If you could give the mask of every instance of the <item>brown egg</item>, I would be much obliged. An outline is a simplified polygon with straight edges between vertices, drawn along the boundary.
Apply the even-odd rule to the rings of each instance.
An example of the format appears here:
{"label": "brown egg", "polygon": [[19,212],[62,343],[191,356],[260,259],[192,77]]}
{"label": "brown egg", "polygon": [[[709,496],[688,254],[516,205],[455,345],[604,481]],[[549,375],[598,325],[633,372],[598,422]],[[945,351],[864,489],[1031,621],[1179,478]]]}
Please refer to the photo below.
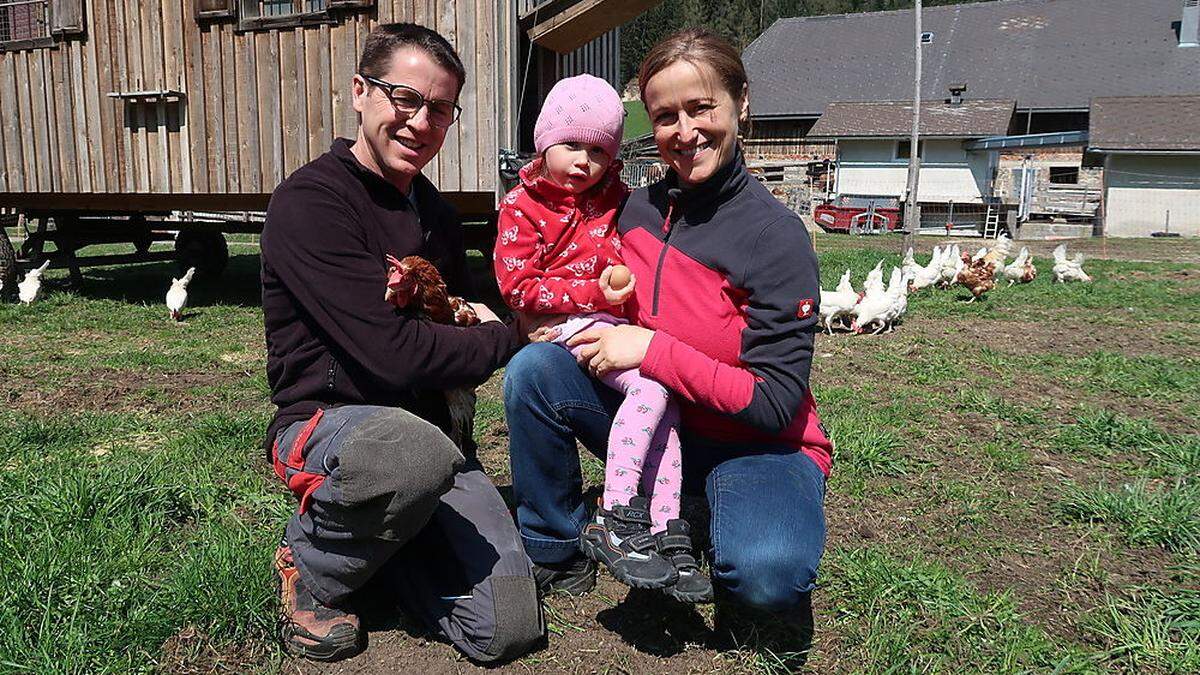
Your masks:
{"label": "brown egg", "polygon": [[629,284],[632,276],[629,267],[622,265],[614,265],[609,278],[609,285],[614,290],[618,290],[622,289]]}

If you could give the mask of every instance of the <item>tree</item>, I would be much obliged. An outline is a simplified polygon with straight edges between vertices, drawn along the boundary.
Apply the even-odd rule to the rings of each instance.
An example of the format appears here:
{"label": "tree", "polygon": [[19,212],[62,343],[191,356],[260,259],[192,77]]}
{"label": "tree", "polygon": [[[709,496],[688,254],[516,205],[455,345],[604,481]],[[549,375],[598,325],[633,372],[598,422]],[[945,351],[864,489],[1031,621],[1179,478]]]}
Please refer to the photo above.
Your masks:
{"label": "tree", "polygon": [[[703,0],[664,0],[622,28],[622,82],[632,78],[645,55],[654,44],[671,33],[685,27],[699,26],[708,28],[731,40],[739,50],[743,50],[764,31],[780,18],[904,9],[913,8],[915,0],[725,0],[718,2]],[[968,3],[982,0],[923,0],[926,7]]]}

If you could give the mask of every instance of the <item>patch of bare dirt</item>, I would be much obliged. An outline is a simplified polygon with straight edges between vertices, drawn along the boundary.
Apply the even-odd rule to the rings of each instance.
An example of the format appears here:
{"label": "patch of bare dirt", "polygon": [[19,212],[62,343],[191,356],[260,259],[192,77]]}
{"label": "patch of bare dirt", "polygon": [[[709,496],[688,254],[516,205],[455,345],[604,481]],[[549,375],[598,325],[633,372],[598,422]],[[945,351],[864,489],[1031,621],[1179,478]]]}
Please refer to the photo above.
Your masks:
{"label": "patch of bare dirt", "polygon": [[687,607],[669,602],[658,592],[632,591],[601,572],[596,589],[580,598],[555,593],[546,599],[546,619],[551,628],[548,641],[538,650],[513,662],[487,667],[478,666],[462,656],[449,644],[435,640],[403,616],[381,614],[367,621],[369,632],[368,650],[355,657],[331,665],[289,659],[284,665],[284,672],[317,675],[364,675],[387,672],[461,673],[486,671],[502,673],[584,673],[607,672],[630,673],[727,673],[752,672],[751,662],[712,630],[713,611],[712,607]]}
{"label": "patch of bare dirt", "polygon": [[53,387],[32,386],[29,378],[6,378],[0,385],[0,400],[12,408],[32,411],[98,409],[109,411],[138,410],[155,412],[203,409],[226,404],[215,391],[197,395],[195,389],[216,388],[250,375],[208,372],[153,373],[108,369],[93,369],[72,377],[68,381]]}
{"label": "patch of bare dirt", "polygon": [[242,673],[254,671],[269,655],[269,646],[262,643],[247,643],[221,646],[214,644],[208,636],[194,627],[187,627],[167,640],[162,647],[162,654],[158,666],[161,672],[183,675],[202,675],[214,673]]}
{"label": "patch of bare dirt", "polygon": [[969,346],[984,346],[1010,354],[1049,353],[1076,356],[1084,356],[1100,351],[1118,352],[1128,356],[1141,356],[1145,355],[1195,357],[1198,353],[1196,346],[1180,344],[1164,339],[1161,326],[1147,327],[1143,330],[1134,331],[1102,322],[1062,317],[1052,321],[1008,321],[976,320],[951,323],[923,321],[908,321],[905,326],[918,335],[951,339]]}

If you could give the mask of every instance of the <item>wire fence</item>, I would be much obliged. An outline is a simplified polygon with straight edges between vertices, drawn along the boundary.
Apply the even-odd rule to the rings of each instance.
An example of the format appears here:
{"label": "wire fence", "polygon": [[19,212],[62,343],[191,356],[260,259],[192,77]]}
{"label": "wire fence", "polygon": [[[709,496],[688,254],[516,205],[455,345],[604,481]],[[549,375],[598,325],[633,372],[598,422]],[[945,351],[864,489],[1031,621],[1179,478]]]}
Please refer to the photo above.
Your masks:
{"label": "wire fence", "polygon": [[48,0],[0,0],[0,43],[36,39],[49,37],[48,6]]}

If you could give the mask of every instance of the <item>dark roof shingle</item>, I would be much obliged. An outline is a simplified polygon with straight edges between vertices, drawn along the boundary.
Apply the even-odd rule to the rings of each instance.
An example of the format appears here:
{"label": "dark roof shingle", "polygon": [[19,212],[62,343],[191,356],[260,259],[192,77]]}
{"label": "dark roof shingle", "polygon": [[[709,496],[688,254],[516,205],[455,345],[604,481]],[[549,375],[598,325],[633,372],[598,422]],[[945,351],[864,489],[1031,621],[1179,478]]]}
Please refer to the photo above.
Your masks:
{"label": "dark roof shingle", "polygon": [[[811,138],[892,137],[907,137],[911,134],[913,109],[912,102],[837,102],[829,104],[823,115],[809,133]],[[968,100],[956,105],[940,101],[922,101],[920,133],[923,137],[973,138],[1003,135],[1007,132],[1015,107],[1014,101],[984,100]]]}
{"label": "dark roof shingle", "polygon": [[[968,99],[1012,99],[1021,110],[1086,109],[1093,97],[1200,94],[1200,48],[1179,48],[1175,26],[1181,18],[1182,2],[1175,0],[1002,0],[931,8],[924,11],[924,30],[935,33],[932,42],[924,46],[922,99],[944,99],[950,84],[966,82]],[[774,24],[746,49],[743,56],[750,78],[752,110],[756,117],[817,116],[830,102],[903,100],[912,98],[913,68],[913,11],[896,11],[782,19]]]}
{"label": "dark roof shingle", "polygon": [[1200,95],[1190,96],[1134,97],[1097,98],[1093,100],[1090,119],[1089,146],[1096,150],[1119,151],[1200,151]]}

